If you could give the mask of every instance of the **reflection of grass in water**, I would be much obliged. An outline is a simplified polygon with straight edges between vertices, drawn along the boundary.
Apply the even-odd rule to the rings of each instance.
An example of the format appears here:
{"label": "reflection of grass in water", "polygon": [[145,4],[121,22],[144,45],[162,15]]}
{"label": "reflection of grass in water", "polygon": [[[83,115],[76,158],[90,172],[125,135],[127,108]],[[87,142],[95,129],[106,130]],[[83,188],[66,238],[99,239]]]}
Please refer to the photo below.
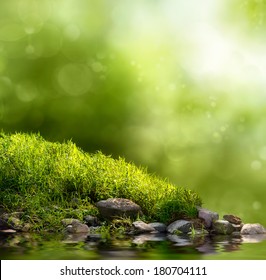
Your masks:
{"label": "reflection of grass in water", "polygon": [[167,222],[175,218],[187,216],[193,218],[196,214],[196,206],[201,204],[201,200],[197,194],[187,189],[175,186],[153,175],[149,175],[143,168],[139,168],[121,158],[116,160],[99,152],[91,155],[82,151],[69,141],[63,144],[47,142],[39,135],[18,134],[6,135],[2,133],[0,140],[0,158],[1,162],[0,171],[0,205],[8,211],[24,211],[24,219],[34,224],[39,229],[57,229],[62,218],[71,217],[82,219],[85,214],[97,214],[97,210],[94,205],[95,202],[112,197],[119,197],[131,199],[142,207],[144,214],[151,219]]}

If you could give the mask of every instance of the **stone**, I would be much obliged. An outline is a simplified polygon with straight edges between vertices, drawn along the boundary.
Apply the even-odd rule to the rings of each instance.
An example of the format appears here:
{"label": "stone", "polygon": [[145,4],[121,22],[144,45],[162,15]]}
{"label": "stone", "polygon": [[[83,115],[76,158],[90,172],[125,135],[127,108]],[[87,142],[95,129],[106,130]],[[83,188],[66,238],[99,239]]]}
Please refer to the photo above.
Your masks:
{"label": "stone", "polygon": [[69,233],[74,233],[72,234],[81,233],[88,233],[89,231],[89,227],[85,224],[84,224],[78,220],[77,219],[73,219],[72,223],[67,225],[66,228],[66,232]]}
{"label": "stone", "polygon": [[120,217],[125,218],[127,217],[132,219],[136,219],[138,215],[142,215],[141,207],[132,201],[128,199],[120,198],[111,198],[109,199],[100,201],[96,203],[96,207],[97,207],[102,217],[108,220],[112,220],[112,219]]}
{"label": "stone", "polygon": [[74,231],[74,233],[85,233],[89,232],[89,227],[85,224],[75,221],[72,222],[72,227]]}
{"label": "stone", "polygon": [[235,230],[234,226],[232,224],[225,220],[218,220],[213,222],[212,227],[213,231],[217,234],[229,235],[233,233]]}
{"label": "stone", "polygon": [[155,229],[157,231],[161,233],[166,232],[166,230],[167,226],[163,223],[155,222],[147,224],[149,225]]}
{"label": "stone", "polygon": [[132,224],[134,228],[134,232],[137,233],[141,233],[154,232],[155,230],[155,228],[146,223],[142,221],[136,221],[132,223]]}
{"label": "stone", "polygon": [[261,224],[257,223],[255,224],[244,224],[244,225],[241,230],[241,232],[240,230],[241,235],[245,235],[262,234],[266,234],[266,230]]}
{"label": "stone", "polygon": [[177,232],[186,233],[190,232],[192,227],[192,223],[190,221],[182,220],[179,220],[175,221],[167,226],[167,232],[173,234]]}
{"label": "stone", "polygon": [[211,228],[213,222],[219,219],[219,217],[218,213],[211,211],[207,209],[201,208],[199,206],[198,211],[198,217],[204,221],[204,224],[206,228]]}
{"label": "stone", "polygon": [[92,227],[97,226],[99,225],[99,223],[97,217],[91,216],[92,215],[88,215],[84,217],[84,219],[86,223],[88,226],[94,226]]}
{"label": "stone", "polygon": [[244,224],[245,223],[240,223],[242,224],[232,224],[235,229],[236,232],[240,232]]}
{"label": "stone", "polygon": [[240,218],[237,216],[230,214],[226,214],[228,215],[224,215],[223,218],[225,220],[231,223],[232,224],[240,225],[242,222],[241,218]]}
{"label": "stone", "polygon": [[32,227],[33,226],[29,223],[25,223],[25,225],[24,223],[21,229],[22,232],[29,232]]}
{"label": "stone", "polygon": [[5,233],[16,233],[17,231],[13,229],[2,229],[4,230],[0,230],[0,232]]}
{"label": "stone", "polygon": [[72,224],[74,221],[80,223],[82,223],[80,220],[72,218],[67,218],[62,220],[61,219],[61,223],[65,226],[72,225]]}

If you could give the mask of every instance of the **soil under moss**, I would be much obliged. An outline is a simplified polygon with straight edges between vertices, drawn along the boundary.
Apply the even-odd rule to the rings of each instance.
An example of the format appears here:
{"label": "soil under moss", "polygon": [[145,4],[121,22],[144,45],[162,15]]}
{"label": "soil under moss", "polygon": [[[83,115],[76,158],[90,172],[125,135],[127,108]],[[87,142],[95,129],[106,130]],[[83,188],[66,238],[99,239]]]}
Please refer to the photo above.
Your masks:
{"label": "soil under moss", "polygon": [[99,215],[95,203],[99,200],[116,197],[129,199],[140,205],[147,220],[169,222],[177,218],[186,217],[194,218],[197,214],[196,206],[201,206],[201,199],[195,192],[180,186],[176,186],[165,180],[150,174],[143,168],[127,162],[122,158],[114,159],[99,152],[90,154],[83,151],[70,141],[63,143],[56,143],[48,142],[38,134],[27,134],[23,133],[9,134],[1,133],[0,138],[0,208],[7,213],[18,211],[23,212],[23,220],[32,224],[34,229],[60,229],[60,221],[64,218],[77,218],[83,221],[84,215]]}

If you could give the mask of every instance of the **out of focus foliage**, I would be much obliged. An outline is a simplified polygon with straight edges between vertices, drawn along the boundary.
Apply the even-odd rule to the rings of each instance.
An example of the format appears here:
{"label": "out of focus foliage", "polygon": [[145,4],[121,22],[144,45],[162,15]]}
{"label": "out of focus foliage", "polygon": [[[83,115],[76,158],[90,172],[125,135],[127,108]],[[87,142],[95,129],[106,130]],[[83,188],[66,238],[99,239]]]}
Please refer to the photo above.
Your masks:
{"label": "out of focus foliage", "polygon": [[99,150],[116,157],[123,156],[127,160],[146,166],[149,170],[170,179],[174,183],[196,189],[210,208],[219,211],[231,211],[250,219],[263,221],[266,208],[265,187],[266,150],[265,111],[266,62],[265,58],[266,36],[264,31],[266,14],[265,1],[214,0],[162,1],[139,1],[36,0],[11,0],[0,2],[0,126],[6,132],[40,132],[47,140],[60,141],[71,139],[86,151],[92,152]]}

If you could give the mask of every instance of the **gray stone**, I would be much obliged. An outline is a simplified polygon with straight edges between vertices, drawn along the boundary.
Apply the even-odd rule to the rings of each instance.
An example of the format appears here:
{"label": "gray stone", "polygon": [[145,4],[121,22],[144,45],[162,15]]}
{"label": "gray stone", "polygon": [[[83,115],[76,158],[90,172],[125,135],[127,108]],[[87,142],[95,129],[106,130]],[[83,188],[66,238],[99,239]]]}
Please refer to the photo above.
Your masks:
{"label": "gray stone", "polygon": [[72,225],[72,224],[74,221],[80,223],[82,223],[80,220],[72,218],[67,218],[62,220],[61,219],[61,223],[65,226]]}
{"label": "gray stone", "polygon": [[235,230],[234,226],[232,224],[225,220],[218,220],[213,222],[212,227],[213,231],[217,234],[229,235],[233,233]]}
{"label": "gray stone", "polygon": [[134,228],[134,232],[139,233],[151,232],[155,231],[154,227],[151,226],[142,221],[136,221],[132,223],[132,224]]}
{"label": "gray stone", "polygon": [[84,219],[87,225],[90,226],[97,226],[99,225],[97,217],[91,216],[92,215],[88,215],[84,217]]}
{"label": "gray stone", "polygon": [[5,233],[16,233],[17,231],[13,229],[2,229],[4,230],[0,230],[0,232]]}
{"label": "gray stone", "polygon": [[167,226],[167,232],[172,233],[172,234],[177,232],[186,233],[190,232],[192,227],[192,223],[190,221],[182,220],[178,220],[174,222]]}
{"label": "gray stone", "polygon": [[163,223],[155,222],[147,224],[151,226],[157,231],[162,233],[167,231],[166,230],[167,226]]}
{"label": "gray stone", "polygon": [[89,227],[86,225],[80,222],[79,220],[73,219],[72,223],[67,225],[66,228],[66,232],[69,233],[75,234],[80,233],[88,233],[89,231]]}
{"label": "gray stone", "polygon": [[240,230],[241,235],[245,235],[262,234],[266,234],[266,230],[261,224],[255,223],[257,224],[246,224],[242,227],[241,232]]}
{"label": "gray stone", "polygon": [[137,218],[138,215],[142,215],[141,207],[130,200],[129,199],[119,198],[111,198],[109,199],[100,201],[96,203],[96,207],[97,207],[102,217],[108,220],[111,220],[115,218],[121,217],[123,218],[128,217],[133,219]]}
{"label": "gray stone", "polygon": [[85,233],[89,232],[89,227],[85,224],[75,221],[72,222],[72,227],[74,231],[74,233]]}
{"label": "gray stone", "polygon": [[206,228],[211,228],[213,222],[219,219],[219,217],[218,213],[211,211],[210,210],[198,207],[198,218],[202,219]]}
{"label": "gray stone", "polygon": [[226,214],[228,215],[225,215],[224,214],[223,219],[226,220],[232,224],[240,225],[242,222],[241,218],[240,218],[237,216],[230,214]]}

